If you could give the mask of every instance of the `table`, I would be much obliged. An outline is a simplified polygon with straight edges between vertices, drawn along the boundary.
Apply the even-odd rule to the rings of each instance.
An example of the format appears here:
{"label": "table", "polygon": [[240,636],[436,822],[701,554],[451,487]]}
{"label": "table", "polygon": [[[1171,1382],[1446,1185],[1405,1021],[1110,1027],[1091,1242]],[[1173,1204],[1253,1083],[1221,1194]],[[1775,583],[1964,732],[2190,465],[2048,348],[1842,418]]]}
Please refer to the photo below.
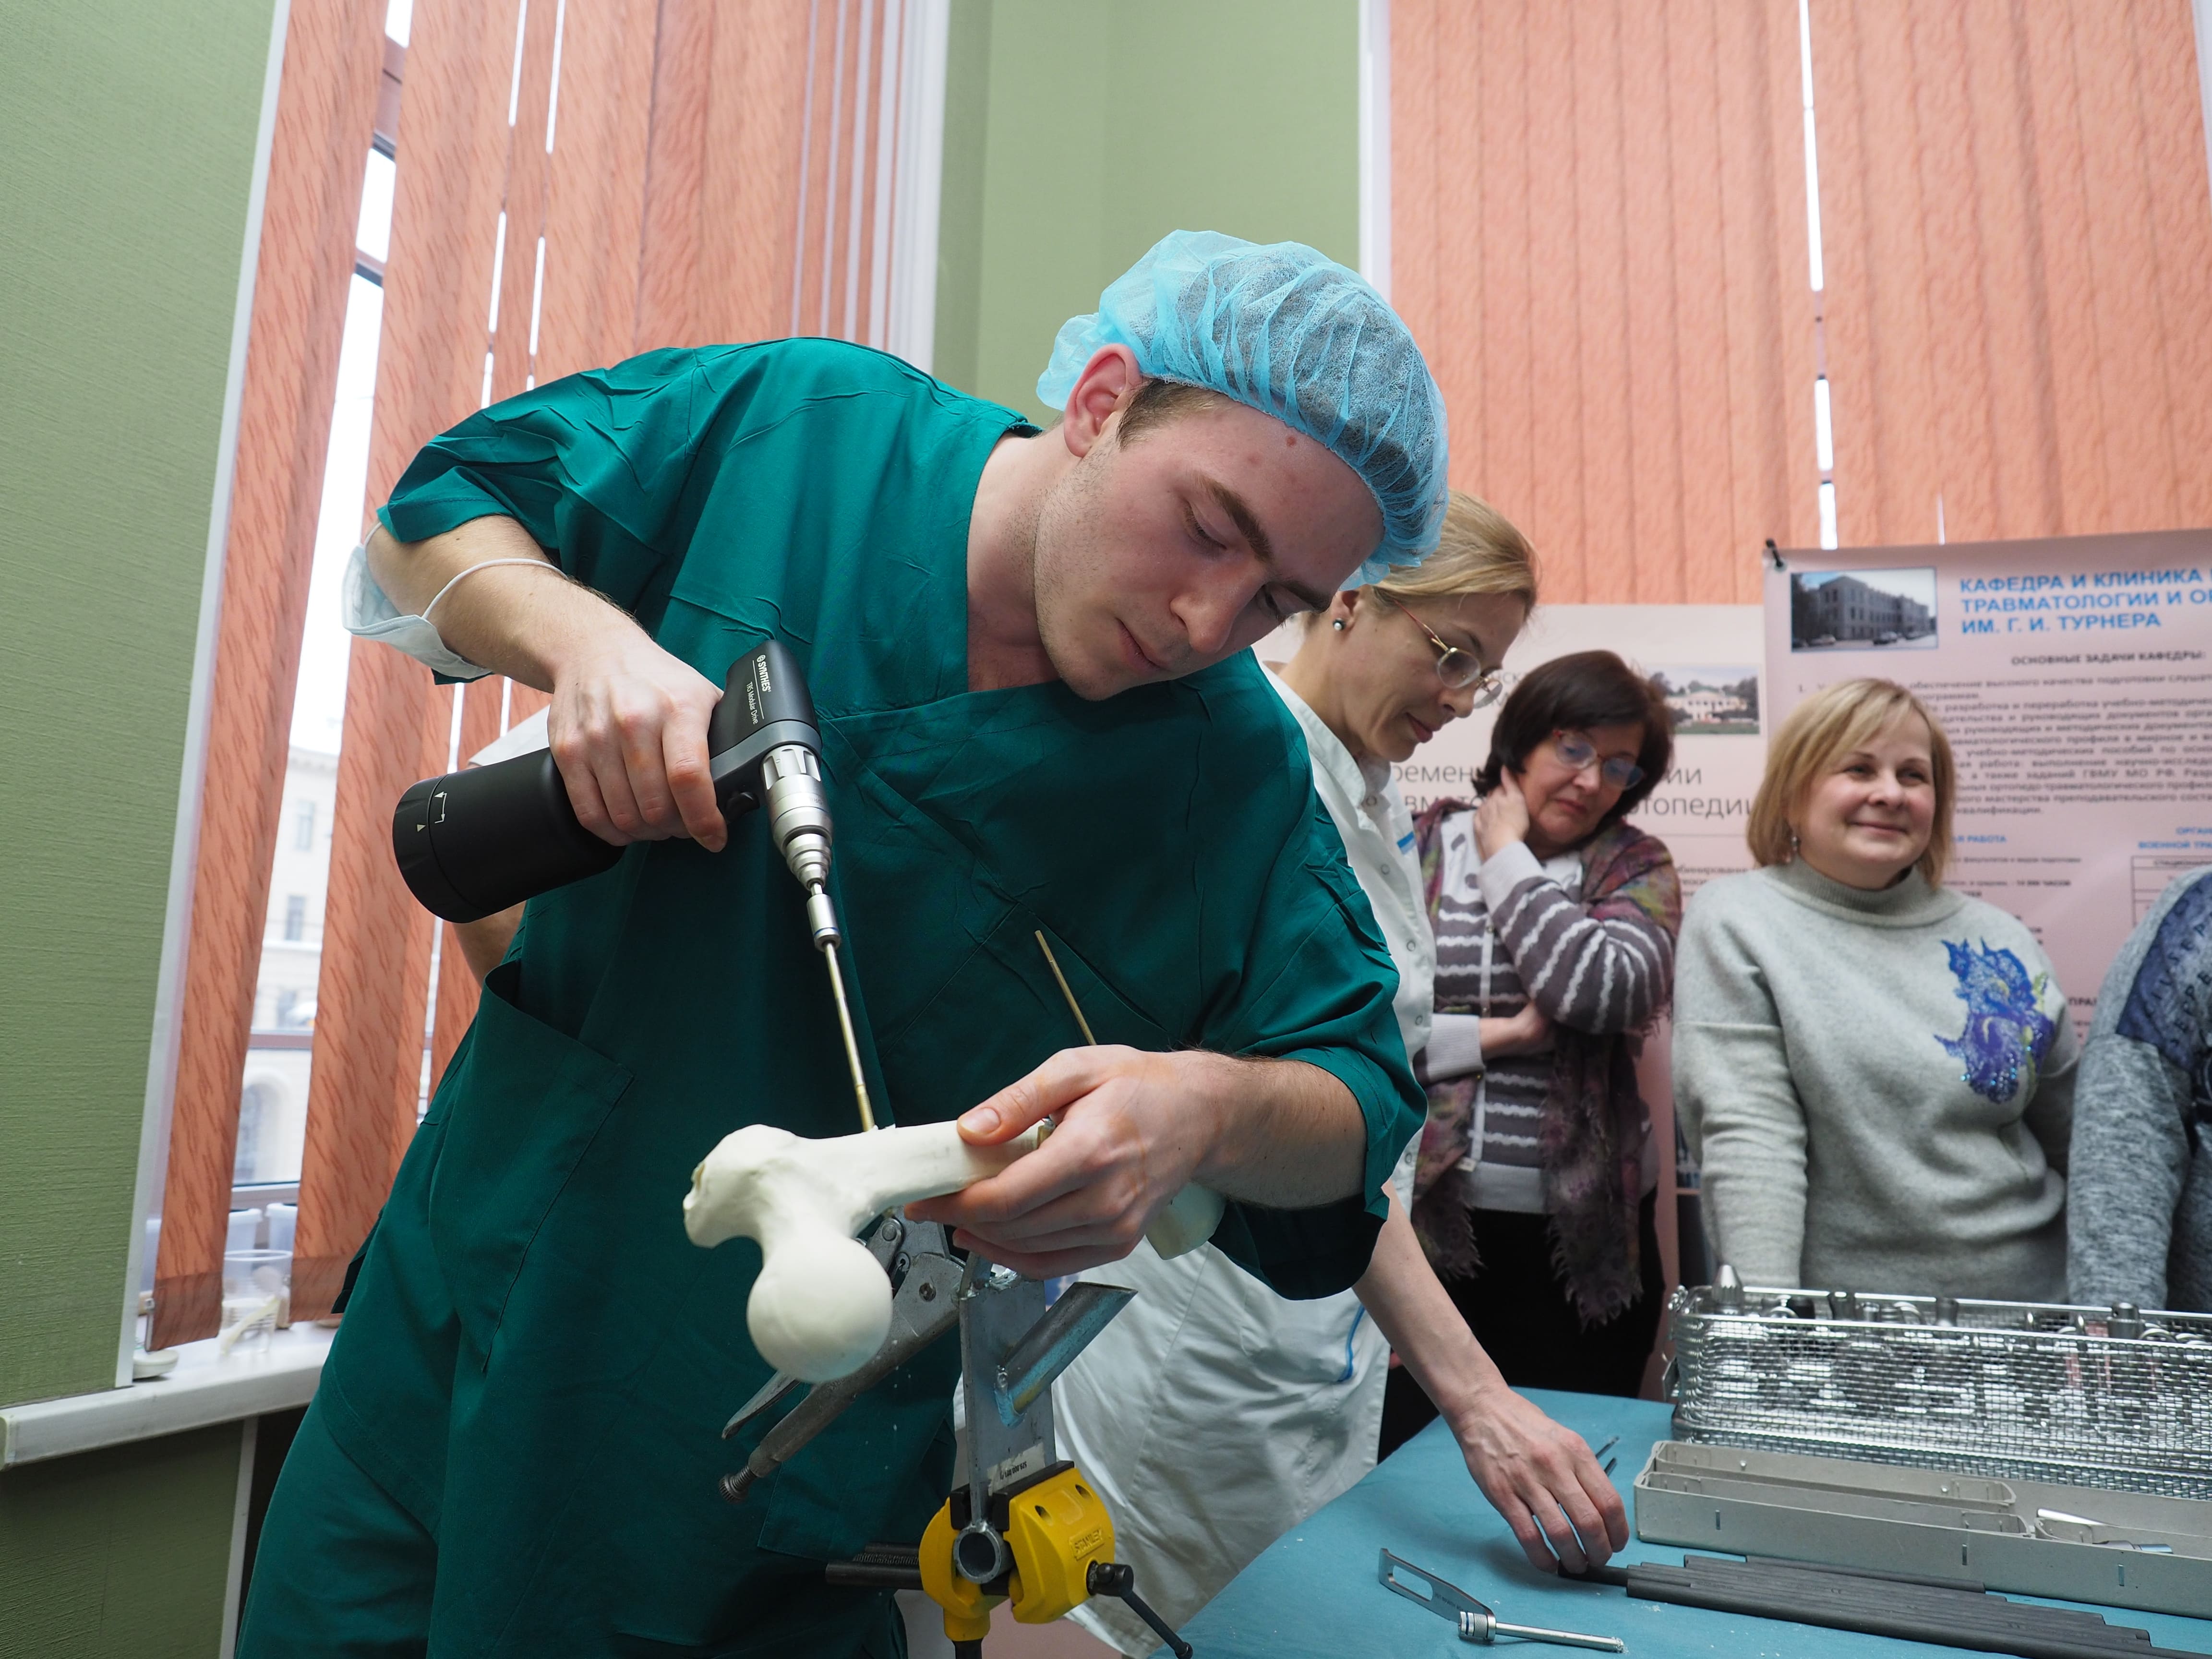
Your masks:
{"label": "table", "polygon": [[[1466,1590],[1508,1621],[1622,1637],[1634,1659],[1900,1659],[1938,1651],[1921,1644],[1636,1600],[1620,1589],[1559,1581],[1530,1568],[1507,1527],[1479,1493],[1443,1423],[1437,1421],[1347,1492],[1273,1545],[1184,1628],[1199,1659],[1345,1659],[1349,1656],[1439,1656],[1479,1650],[1459,1642],[1453,1626],[1377,1583],[1378,1551],[1383,1547]],[[1633,1515],[1632,1485],[1656,1441],[1670,1437],[1671,1410],[1664,1403],[1529,1389],[1528,1398],[1595,1446],[1618,1433],[1613,1480]],[[2112,1622],[2146,1629],[2159,1646],[2212,1654],[2212,1621],[2111,1608],[2093,1608]],[[1632,1540],[1613,1562],[1680,1561],[1681,1549]],[[1498,1643],[1528,1659],[1578,1651],[1570,1648]]]}

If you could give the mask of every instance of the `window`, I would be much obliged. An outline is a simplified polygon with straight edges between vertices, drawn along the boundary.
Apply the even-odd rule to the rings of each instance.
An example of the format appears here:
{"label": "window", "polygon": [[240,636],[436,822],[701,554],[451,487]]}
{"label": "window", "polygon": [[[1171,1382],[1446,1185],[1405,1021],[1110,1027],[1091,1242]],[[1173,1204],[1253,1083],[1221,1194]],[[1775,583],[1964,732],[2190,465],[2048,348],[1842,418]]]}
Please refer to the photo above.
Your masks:
{"label": "window", "polygon": [[303,940],[307,902],[306,896],[295,894],[286,896],[283,938],[287,941],[296,942]]}
{"label": "window", "polygon": [[311,799],[300,802],[295,813],[295,849],[302,852],[311,852],[313,847],[316,817],[315,803]]}
{"label": "window", "polygon": [[279,1092],[270,1082],[256,1081],[245,1088],[241,1100],[233,1176],[234,1183],[251,1182],[261,1179],[259,1151],[264,1128],[271,1127],[280,1109]]}

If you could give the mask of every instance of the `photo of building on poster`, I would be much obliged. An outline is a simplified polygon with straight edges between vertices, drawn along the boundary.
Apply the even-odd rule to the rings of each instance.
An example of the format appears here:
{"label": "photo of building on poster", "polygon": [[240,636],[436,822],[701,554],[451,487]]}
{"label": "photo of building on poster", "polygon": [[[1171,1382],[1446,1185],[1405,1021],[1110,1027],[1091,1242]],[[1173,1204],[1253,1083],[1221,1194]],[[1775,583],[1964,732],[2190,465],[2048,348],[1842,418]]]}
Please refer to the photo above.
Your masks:
{"label": "photo of building on poster", "polygon": [[1759,670],[1754,664],[1727,665],[1665,666],[1653,669],[1651,678],[1667,702],[1677,735],[1759,736]]}
{"label": "photo of building on poster", "polygon": [[1936,646],[1936,571],[1931,566],[1834,571],[1793,572],[1790,574],[1791,651],[1838,649],[1933,648]]}

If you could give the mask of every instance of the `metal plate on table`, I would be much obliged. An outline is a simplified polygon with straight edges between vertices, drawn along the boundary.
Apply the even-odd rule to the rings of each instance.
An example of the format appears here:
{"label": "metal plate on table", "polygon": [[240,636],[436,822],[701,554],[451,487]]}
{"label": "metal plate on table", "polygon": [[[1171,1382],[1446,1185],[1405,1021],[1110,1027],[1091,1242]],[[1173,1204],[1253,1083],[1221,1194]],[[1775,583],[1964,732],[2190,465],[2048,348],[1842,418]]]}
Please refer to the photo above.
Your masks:
{"label": "metal plate on table", "polygon": [[2212,1616],[2212,1503],[2151,1494],[2019,1480],[1720,1444],[1660,1442],[1633,1485],[1636,1528],[1643,1540],[1981,1586],[1994,1590],[2200,1617]]}

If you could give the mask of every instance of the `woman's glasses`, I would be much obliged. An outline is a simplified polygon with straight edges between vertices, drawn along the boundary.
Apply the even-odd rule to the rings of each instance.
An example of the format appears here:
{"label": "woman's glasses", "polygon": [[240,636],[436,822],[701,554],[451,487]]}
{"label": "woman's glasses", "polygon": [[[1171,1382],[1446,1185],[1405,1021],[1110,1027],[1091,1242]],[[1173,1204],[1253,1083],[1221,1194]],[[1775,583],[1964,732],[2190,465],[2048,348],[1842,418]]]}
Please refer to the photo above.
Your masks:
{"label": "woman's glasses", "polygon": [[[1581,733],[1562,731],[1553,732],[1550,742],[1561,763],[1577,774],[1600,759],[1595,747]],[[1643,769],[1626,756],[1605,758],[1600,767],[1600,775],[1605,785],[1620,790],[1631,788],[1644,778]]]}
{"label": "woman's glasses", "polygon": [[1471,708],[1479,709],[1493,704],[1503,692],[1503,681],[1498,672],[1485,671],[1475,653],[1446,643],[1406,605],[1389,600],[1378,588],[1367,590],[1375,598],[1384,599],[1413,620],[1439,652],[1436,670],[1442,684],[1451,690],[1474,689]]}

